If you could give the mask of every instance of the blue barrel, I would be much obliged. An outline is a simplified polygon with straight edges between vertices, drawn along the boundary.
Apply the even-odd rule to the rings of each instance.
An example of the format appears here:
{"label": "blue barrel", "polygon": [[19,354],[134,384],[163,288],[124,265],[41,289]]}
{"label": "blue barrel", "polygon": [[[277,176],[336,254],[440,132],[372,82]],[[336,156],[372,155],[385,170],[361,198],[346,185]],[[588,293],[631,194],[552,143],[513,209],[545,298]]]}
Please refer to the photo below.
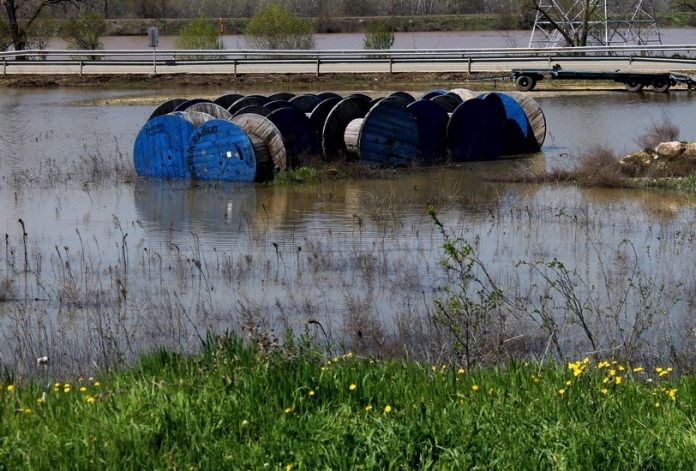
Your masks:
{"label": "blue barrel", "polygon": [[193,124],[179,116],[170,114],[156,117],[150,120],[143,126],[135,140],[133,153],[135,169],[139,176],[162,178],[190,178],[191,174],[190,169],[186,166],[185,157],[190,136],[196,128]]}
{"label": "blue barrel", "polygon": [[447,154],[447,127],[449,120],[449,116],[443,107],[428,99],[422,99],[409,104],[407,108],[416,118],[419,134],[419,147],[420,158],[426,163],[432,163],[446,158]]}
{"label": "blue barrel", "polygon": [[212,180],[242,182],[254,182],[256,175],[256,160],[251,141],[244,131],[238,125],[226,120],[214,119],[198,127],[190,136],[186,159],[191,169],[191,177],[200,180]]}
{"label": "blue barrel", "polygon": [[360,131],[358,144],[361,160],[388,166],[404,166],[416,159],[418,154],[419,132],[415,116],[404,107],[400,105],[398,99],[386,98],[374,106],[365,117]]}
{"label": "blue barrel", "polygon": [[503,133],[506,118],[504,107],[500,98],[494,94],[482,99],[473,99],[465,101],[457,107],[450,118],[447,134],[448,145],[453,160],[460,161],[494,160],[498,158],[501,152]]}

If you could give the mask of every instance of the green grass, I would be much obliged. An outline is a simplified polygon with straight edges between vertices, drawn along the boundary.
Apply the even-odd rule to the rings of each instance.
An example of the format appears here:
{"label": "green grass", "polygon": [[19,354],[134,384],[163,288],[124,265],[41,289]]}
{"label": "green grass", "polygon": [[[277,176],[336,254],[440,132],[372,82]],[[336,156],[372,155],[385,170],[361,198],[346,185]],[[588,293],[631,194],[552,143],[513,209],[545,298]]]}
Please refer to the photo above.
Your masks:
{"label": "green grass", "polygon": [[422,365],[406,362],[377,362],[348,354],[326,362],[311,353],[260,353],[233,339],[209,341],[201,355],[191,358],[161,351],[144,358],[137,368],[93,378],[46,386],[2,384],[0,395],[0,469],[260,469],[267,465],[271,469],[453,469],[688,469],[696,452],[696,432],[692,420],[696,404],[696,382],[692,376],[671,380],[671,373],[634,372],[617,364],[578,363],[572,368],[515,363],[500,367],[467,372],[445,365]]}

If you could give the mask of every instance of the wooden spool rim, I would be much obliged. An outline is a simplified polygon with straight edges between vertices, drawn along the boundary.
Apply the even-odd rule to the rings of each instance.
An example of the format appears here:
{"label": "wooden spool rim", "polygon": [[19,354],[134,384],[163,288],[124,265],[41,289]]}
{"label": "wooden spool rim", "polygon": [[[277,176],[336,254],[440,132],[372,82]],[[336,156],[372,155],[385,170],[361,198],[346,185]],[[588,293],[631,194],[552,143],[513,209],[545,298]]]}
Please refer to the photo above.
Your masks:
{"label": "wooden spool rim", "polygon": [[282,170],[287,170],[287,154],[281,133],[273,123],[265,117],[257,114],[244,114],[233,117],[232,122],[242,128],[246,133],[251,134],[264,141],[269,151],[274,166]]}

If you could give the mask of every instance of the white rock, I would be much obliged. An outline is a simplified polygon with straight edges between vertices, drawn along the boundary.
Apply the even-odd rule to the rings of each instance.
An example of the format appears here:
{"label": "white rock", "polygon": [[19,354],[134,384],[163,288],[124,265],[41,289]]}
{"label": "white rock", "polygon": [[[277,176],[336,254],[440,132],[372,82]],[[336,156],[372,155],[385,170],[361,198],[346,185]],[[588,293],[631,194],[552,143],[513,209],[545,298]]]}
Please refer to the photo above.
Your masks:
{"label": "white rock", "polygon": [[677,141],[672,142],[665,142],[661,143],[655,148],[655,152],[661,156],[670,157],[677,157],[682,154],[683,154],[686,149],[685,144]]}

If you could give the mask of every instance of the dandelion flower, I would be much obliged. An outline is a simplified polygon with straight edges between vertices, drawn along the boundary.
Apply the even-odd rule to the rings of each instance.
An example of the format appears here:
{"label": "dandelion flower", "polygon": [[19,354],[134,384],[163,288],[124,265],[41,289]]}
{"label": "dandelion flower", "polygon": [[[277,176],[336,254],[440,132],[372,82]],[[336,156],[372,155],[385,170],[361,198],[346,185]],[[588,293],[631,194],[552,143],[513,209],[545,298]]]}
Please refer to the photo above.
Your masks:
{"label": "dandelion flower", "polygon": [[26,414],[30,414],[32,413],[32,409],[30,408],[23,408],[22,412]]}
{"label": "dandelion flower", "polygon": [[353,353],[352,352],[348,352],[346,355],[347,358],[351,358],[353,357]]}
{"label": "dandelion flower", "polygon": [[667,391],[667,394],[672,401],[676,401],[676,397],[677,389],[671,389]]}
{"label": "dandelion flower", "polygon": [[457,371],[458,376],[459,375],[461,375],[465,374],[465,370],[463,368],[459,368]]}
{"label": "dandelion flower", "polygon": [[609,369],[608,376],[612,377],[616,375],[616,371],[615,369],[611,369],[610,371]]}
{"label": "dandelion flower", "polygon": [[308,394],[311,397],[315,396],[316,392],[314,390],[310,390]]}
{"label": "dandelion flower", "polygon": [[604,388],[603,388],[599,390],[601,391],[600,392],[605,395],[608,394],[608,389]]}
{"label": "dandelion flower", "polygon": [[7,392],[13,392],[15,388],[14,385],[11,384],[6,387]]}
{"label": "dandelion flower", "polygon": [[57,382],[55,382],[53,387],[55,388],[53,389],[59,389],[61,386],[61,384]]}
{"label": "dandelion flower", "polygon": [[284,411],[285,414],[290,414],[293,410],[293,408],[291,407],[287,407]]}
{"label": "dandelion flower", "polygon": [[372,411],[373,407],[371,404],[369,404],[365,407],[365,411],[368,412]]}
{"label": "dandelion flower", "polygon": [[353,383],[354,384],[350,384],[349,389],[351,391],[355,391],[357,389],[357,385]]}
{"label": "dandelion flower", "polygon": [[603,361],[599,363],[598,362],[597,367],[599,369],[608,368],[610,365],[611,364],[607,361]]}
{"label": "dandelion flower", "polygon": [[570,386],[572,385],[572,381],[569,380],[565,382],[566,386]]}
{"label": "dandelion flower", "polygon": [[384,413],[387,414],[391,412],[392,411],[392,407],[390,405],[386,405],[384,409]]}
{"label": "dandelion flower", "polygon": [[559,389],[558,393],[560,394],[558,395],[564,395],[566,393],[566,389],[564,388],[560,389]]}
{"label": "dandelion flower", "polygon": [[656,408],[659,408],[660,406],[660,402],[656,402],[655,405]]}
{"label": "dandelion flower", "polygon": [[89,395],[85,397],[85,402],[89,403],[87,404],[91,404],[95,403],[96,399],[94,396]]}
{"label": "dandelion flower", "polygon": [[101,383],[99,381],[95,381],[94,384],[95,387],[100,387],[101,385]]}
{"label": "dandelion flower", "polygon": [[616,376],[614,379],[615,384],[620,385],[622,381],[622,377],[620,376]]}
{"label": "dandelion flower", "polygon": [[286,471],[291,471],[293,469],[293,465],[291,464],[287,464],[285,468]]}
{"label": "dandelion flower", "polygon": [[79,389],[79,391],[84,393],[85,391],[86,393],[87,389],[85,386],[81,386]]}
{"label": "dandelion flower", "polygon": [[656,367],[655,370],[656,374],[657,372],[658,374],[663,372],[664,370],[664,369],[660,367]]}
{"label": "dandelion flower", "polygon": [[642,367],[636,367],[631,370],[635,373],[639,373],[644,371],[644,368]]}
{"label": "dandelion flower", "polygon": [[480,387],[478,385],[474,384],[471,386],[471,390],[474,392],[476,392],[480,390]]}

